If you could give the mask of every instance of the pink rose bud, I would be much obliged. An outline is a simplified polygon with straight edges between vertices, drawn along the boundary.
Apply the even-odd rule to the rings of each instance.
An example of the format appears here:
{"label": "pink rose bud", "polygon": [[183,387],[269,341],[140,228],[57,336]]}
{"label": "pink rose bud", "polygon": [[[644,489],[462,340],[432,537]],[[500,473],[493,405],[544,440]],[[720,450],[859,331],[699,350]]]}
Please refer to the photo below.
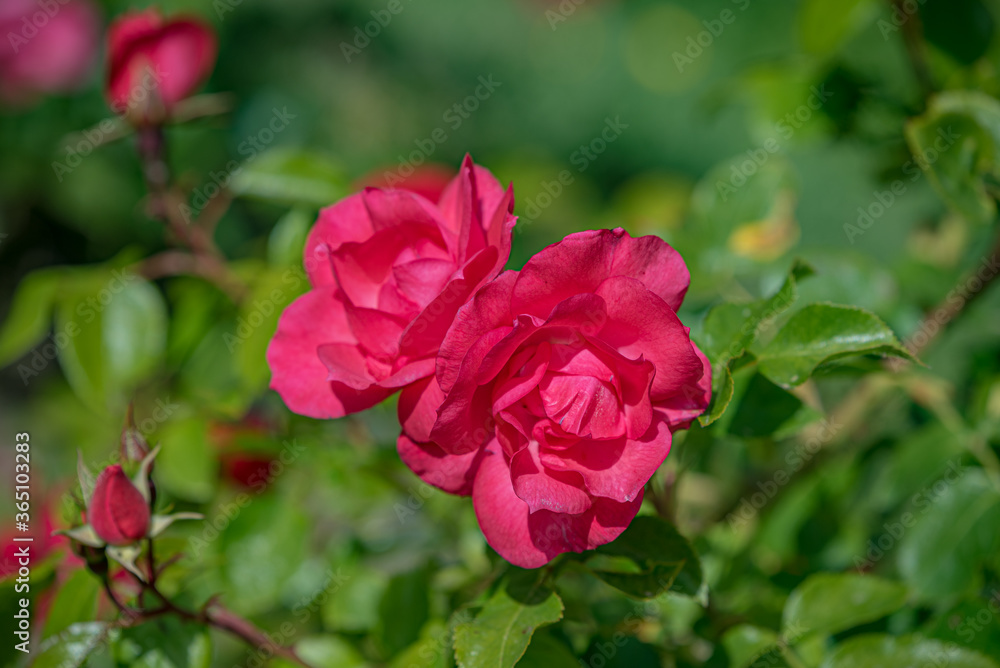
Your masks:
{"label": "pink rose bud", "polygon": [[108,32],[109,69],[106,93],[112,109],[142,123],[163,119],[177,103],[191,95],[211,73],[215,63],[217,48],[215,33],[210,26],[196,18],[176,18],[166,21],[153,9],[142,12],[128,13],[114,21]]}
{"label": "pink rose bud", "polygon": [[87,514],[89,522],[96,533],[102,540],[111,545],[124,545],[132,543],[144,537],[147,533],[150,521],[150,510],[143,496],[124,473],[120,465],[113,465],[106,468],[97,479]]}

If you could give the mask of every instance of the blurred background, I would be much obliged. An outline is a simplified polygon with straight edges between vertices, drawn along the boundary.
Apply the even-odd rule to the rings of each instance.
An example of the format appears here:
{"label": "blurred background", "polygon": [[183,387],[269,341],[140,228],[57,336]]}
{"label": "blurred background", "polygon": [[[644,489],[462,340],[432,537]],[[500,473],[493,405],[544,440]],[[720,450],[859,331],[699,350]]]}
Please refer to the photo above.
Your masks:
{"label": "blurred background", "polygon": [[[1000,503],[981,510],[975,545],[957,549],[931,527],[873,562],[867,545],[954,460],[972,461],[969,443],[993,460],[1000,427],[1000,290],[982,292],[962,278],[989,257],[996,213],[951,206],[922,168],[950,148],[948,124],[933,157],[907,144],[906,123],[924,113],[934,90],[962,89],[1000,96],[1000,4],[994,0],[679,0],[672,2],[597,0],[371,0],[212,0],[157,3],[164,15],[195,13],[218,31],[219,61],[203,90],[206,113],[167,127],[167,160],[193,211],[218,216],[214,240],[251,293],[239,305],[215,285],[195,277],[140,278],[135,264],[170,247],[171,237],[150,213],[134,139],[114,117],[103,95],[106,26],[115,16],[149,2],[51,0],[57,12],[22,46],[15,38],[44,3],[3,0],[0,18],[0,179],[0,434],[31,433],[36,523],[77,520],[71,497],[77,449],[94,467],[113,458],[128,402],[148,440],[164,444],[155,472],[163,504],[206,513],[207,521],[171,529],[174,550],[188,552],[168,585],[193,604],[219,591],[228,605],[270,630],[292,621],[292,639],[310,637],[328,665],[411,665],[419,648],[444,646],[449,618],[494,566],[469,503],[423,486],[395,457],[397,426],[392,402],[348,419],[324,423],[294,416],[270,390],[264,352],[283,308],[308,287],[301,272],[301,244],[319,209],[365,184],[406,183],[435,192],[468,154],[514,188],[518,216],[510,268],[571,232],[608,226],[662,236],[681,251],[694,276],[681,318],[697,334],[709,306],[771,295],[799,257],[818,271],[799,286],[801,303],[827,300],[871,309],[906,340],[935,305],[976,295],[966,312],[921,354],[928,368],[856,390],[873,361],[858,361],[793,396],[751,374],[736,378],[738,400],[723,422],[687,433],[656,480],[676,493],[678,526],[700,549],[715,607],[707,610],[690,599],[660,598],[611,665],[731,665],[720,637],[735,623],[778,624],[788,592],[812,572],[863,567],[907,582],[910,604],[876,628],[956,640],[963,611],[976,611],[1000,572],[996,540]],[[55,541],[37,594],[49,596],[46,637],[106,609],[93,580],[67,563],[64,545]],[[726,519],[755,490],[848,395],[865,397],[816,457],[737,531]],[[622,595],[599,583],[578,583],[586,602],[557,637],[579,657],[590,657],[631,608]],[[952,526],[980,489],[971,483],[931,508],[935,528]],[[993,619],[971,644],[987,656],[1000,656],[1000,625]],[[160,642],[149,634],[130,637],[118,659],[137,661]],[[249,661],[247,650],[219,636],[217,665]],[[979,165],[995,158],[988,141],[958,161]],[[3,455],[0,490],[13,479],[11,456]],[[201,632],[173,630],[196,648]],[[993,193],[996,170],[983,187]]]}

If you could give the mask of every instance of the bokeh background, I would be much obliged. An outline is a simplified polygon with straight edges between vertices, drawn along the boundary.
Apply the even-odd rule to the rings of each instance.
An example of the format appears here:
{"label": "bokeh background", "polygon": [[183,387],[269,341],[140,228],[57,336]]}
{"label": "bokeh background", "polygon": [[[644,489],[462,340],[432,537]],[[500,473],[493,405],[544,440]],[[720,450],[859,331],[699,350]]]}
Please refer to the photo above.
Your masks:
{"label": "bokeh background", "polygon": [[[155,471],[163,503],[206,513],[207,521],[171,530],[172,549],[187,551],[169,585],[185,600],[202,603],[212,592],[268,630],[291,624],[288,642],[305,636],[326,665],[423,665],[419,648],[448,664],[448,624],[498,564],[480,536],[470,503],[427,488],[396,459],[394,405],[330,423],[293,416],[267,387],[266,347],[281,309],[307,287],[300,272],[302,242],[319,209],[365,183],[379,183],[421,161],[430,182],[453,173],[466,153],[515,187],[517,224],[511,268],[574,230],[621,226],[633,234],[658,234],[679,248],[693,272],[692,286],[681,317],[697,334],[709,306],[767,296],[781,285],[795,257],[808,261],[818,273],[800,285],[801,303],[827,300],[871,309],[905,339],[917,332],[924,314],[957,293],[975,302],[921,354],[928,367],[862,382],[874,360],[848,365],[792,396],[751,373],[738,376],[735,408],[713,428],[692,428],[655,481],[674,494],[678,525],[700,550],[713,604],[666,596],[642,608],[642,623],[606,665],[737,666],[724,632],[741,623],[777,629],[788,593],[811,573],[861,568],[906,583],[906,605],[863,629],[901,634],[916,631],[1000,657],[1000,624],[993,618],[968,641],[958,630],[965,615],[981,611],[999,577],[1000,506],[986,474],[972,473],[937,495],[932,486],[954,462],[994,461],[1000,430],[1000,292],[972,290],[962,277],[989,256],[996,222],[953,211],[916,163],[903,127],[926,110],[930,89],[969,89],[1000,96],[1000,4],[993,0],[924,0],[914,16],[901,4],[871,0],[580,0],[399,0],[400,11],[362,37],[390,2],[298,0],[158,2],[163,13],[195,12],[219,31],[219,62],[203,91],[228,110],[168,127],[168,154],[174,177],[196,200],[221,182],[233,193],[217,224],[216,242],[253,293],[241,306],[200,278],[133,279],[103,305],[112,274],[169,247],[170,238],[146,208],[146,191],[132,137],[93,129],[112,115],[103,96],[104,30],[112,17],[146,2],[93,1],[45,51],[76,47],[65,81],[42,82],[16,69],[16,53],[0,52],[0,317],[0,433],[4,443],[0,490],[14,477],[8,447],[15,432],[31,433],[36,526],[75,519],[71,497],[77,449],[95,466],[112,458],[129,401],[147,438],[164,446]],[[605,585],[580,579],[574,614],[542,643],[557,657],[568,651],[589,664],[635,604]],[[107,611],[93,579],[74,567],[58,541],[35,575],[49,610],[45,636]],[[727,518],[852,396],[853,412],[793,476],[736,528]],[[116,661],[196,665],[204,634],[185,627],[164,635],[190,642],[187,658],[142,659],[163,642],[153,630],[123,639]],[[868,544],[931,488],[921,524],[873,561]],[[248,651],[218,635],[213,666],[251,661]],[[259,135],[279,112],[289,120],[268,142]],[[817,667],[832,640],[828,635],[804,656]],[[82,334],[56,339],[74,321]]]}

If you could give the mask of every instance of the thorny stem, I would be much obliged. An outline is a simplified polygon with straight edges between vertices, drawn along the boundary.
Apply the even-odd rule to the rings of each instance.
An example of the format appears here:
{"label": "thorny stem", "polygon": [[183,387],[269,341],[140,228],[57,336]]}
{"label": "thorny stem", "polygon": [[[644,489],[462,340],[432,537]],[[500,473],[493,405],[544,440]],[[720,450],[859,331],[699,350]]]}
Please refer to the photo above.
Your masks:
{"label": "thorny stem", "polygon": [[180,244],[186,247],[189,252],[169,251],[139,262],[138,272],[149,279],[180,274],[196,275],[215,284],[238,303],[246,294],[246,286],[229,269],[221,252],[212,239],[214,227],[230,201],[227,194],[213,199],[192,225],[180,214],[184,198],[171,187],[171,176],[166,157],[166,143],[162,125],[142,126],[137,131],[136,146],[150,198],[150,214],[163,222]]}
{"label": "thorny stem", "polygon": [[305,668],[313,668],[292,649],[273,642],[268,636],[249,621],[224,608],[213,598],[197,613],[179,607],[160,591],[156,583],[159,572],[156,566],[152,539],[147,539],[149,576],[148,581],[142,583],[143,591],[152,594],[162,602],[160,607],[148,609],[136,609],[123,604],[119,601],[113,590],[109,579],[105,576],[103,580],[105,590],[111,600],[121,614],[123,626],[132,626],[144,623],[161,616],[172,614],[185,620],[215,628],[233,635],[249,645],[258,649],[269,647],[273,654]]}

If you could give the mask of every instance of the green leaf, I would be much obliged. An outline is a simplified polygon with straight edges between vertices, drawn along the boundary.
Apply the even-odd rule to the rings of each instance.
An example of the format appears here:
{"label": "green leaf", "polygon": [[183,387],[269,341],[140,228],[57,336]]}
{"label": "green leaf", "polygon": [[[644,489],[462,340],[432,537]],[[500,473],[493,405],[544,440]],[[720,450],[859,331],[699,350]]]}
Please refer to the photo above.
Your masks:
{"label": "green leaf", "polygon": [[181,620],[175,617],[165,616],[144,624],[123,630],[115,648],[116,658],[120,665],[127,665],[136,668],[210,668],[212,654],[210,637],[206,627]]}
{"label": "green leaf", "polygon": [[819,366],[841,358],[865,354],[889,354],[911,360],[916,360],[900,343],[891,329],[875,315],[860,308],[827,304],[814,304],[805,307],[791,318],[777,334],[757,355],[760,372],[780,386],[787,388],[804,383]]}
{"label": "green leaf", "polygon": [[981,469],[961,467],[946,474],[935,483],[914,495],[915,523],[899,540],[898,565],[903,578],[926,600],[934,600],[964,592],[980,579],[980,567],[1000,549],[1000,494]]}
{"label": "green leaf", "polygon": [[376,635],[387,656],[392,657],[416,641],[430,614],[430,573],[425,567],[392,578],[382,597],[379,607],[379,623],[376,628]]}
{"label": "green leaf", "polygon": [[457,625],[455,632],[455,655],[459,668],[512,668],[524,654],[536,629],[541,626],[559,621],[563,615],[563,604],[558,595],[544,583],[544,571],[525,571],[514,568],[512,573],[506,581],[500,585],[472,622]]}
{"label": "green leaf", "polygon": [[949,91],[933,97],[925,114],[908,122],[905,129],[906,138],[917,163],[928,175],[932,184],[950,206],[973,223],[988,223],[996,216],[996,204],[987,187],[987,181],[1000,175],[1000,102],[980,91]]}
{"label": "green leaf", "polygon": [[208,425],[200,417],[171,421],[157,432],[161,450],[156,463],[157,484],[172,495],[195,502],[207,502],[212,498],[215,492],[218,477],[218,460],[213,454],[213,448],[207,438]]}
{"label": "green leaf", "polygon": [[57,345],[60,363],[71,386],[80,398],[89,405],[106,410],[111,400],[124,404],[125,397],[160,364],[165,350],[166,330],[166,309],[159,291],[152,285],[128,271],[110,270],[81,272],[65,283],[68,287],[56,307],[55,336],[65,335],[64,345]]}
{"label": "green leaf", "polygon": [[51,637],[42,642],[32,664],[33,668],[79,668],[87,663],[90,656],[104,650],[108,641],[115,638],[119,632],[103,622],[85,622],[71,625],[59,634]]}
{"label": "green leaf", "polygon": [[302,261],[304,246],[310,230],[316,219],[314,210],[296,207],[280,218],[268,237],[267,256],[269,264],[277,266],[299,266]]}
{"label": "green leaf", "polygon": [[395,656],[388,668],[448,668],[452,665],[452,630],[447,623],[440,620],[433,620],[425,624],[420,634],[420,639]]}
{"label": "green leaf", "polygon": [[345,633],[366,633],[372,630],[378,622],[378,605],[388,584],[386,576],[372,569],[367,569],[357,566],[345,565],[344,570],[347,576],[342,586],[336,588],[329,592],[329,597],[322,611],[323,622],[326,628]]}
{"label": "green leaf", "polygon": [[534,636],[530,645],[522,658],[517,664],[518,668],[579,668],[580,664],[568,646],[555,638],[550,633],[540,632]]}
{"label": "green leaf", "polygon": [[0,366],[4,366],[17,359],[41,341],[51,326],[53,307],[64,272],[60,269],[45,269],[30,273],[20,281],[0,332]]}
{"label": "green leaf", "polygon": [[[311,535],[309,519],[305,515],[301,504],[291,500],[258,495],[241,508],[221,537],[221,557],[225,579],[224,599],[229,607],[242,614],[250,615],[270,609],[289,588],[289,583],[307,557],[306,544]],[[221,507],[215,511],[221,517],[225,511]],[[209,517],[217,516],[210,512]]]}
{"label": "green leaf", "polygon": [[102,325],[104,346],[109,373],[115,388],[127,392],[158,366],[165,352],[167,324],[166,308],[159,290],[149,282],[134,277],[119,294],[113,296],[105,311]]}
{"label": "green leaf", "polygon": [[101,586],[97,578],[85,569],[79,569],[72,574],[60,588],[53,601],[48,615],[45,621],[42,637],[46,638],[60,633],[75,623],[91,621],[96,615],[98,596]]}
{"label": "green leaf", "polygon": [[631,562],[631,571],[613,571],[600,568],[591,568],[592,573],[612,586],[632,596],[639,598],[651,598],[669,590],[693,596],[699,591],[703,579],[699,559],[690,544],[671,524],[660,518],[651,516],[641,516],[635,518],[629,526],[615,541],[598,547],[595,554],[624,558]]}
{"label": "green leaf", "polygon": [[721,366],[718,371],[713,371],[713,389],[711,402],[706,411],[698,419],[701,426],[706,427],[718,420],[725,412],[733,397],[735,386],[731,368],[728,363]]}
{"label": "green leaf", "polygon": [[713,364],[713,394],[711,406],[699,419],[702,426],[708,426],[720,418],[732,400],[734,389],[732,374],[735,362],[746,354],[747,348],[756,341],[757,337],[776,318],[793,306],[798,297],[798,282],[814,273],[812,266],[796,260],[781,288],[770,297],[745,304],[728,303],[715,306],[706,317],[701,336],[702,349]]}
{"label": "green leaf", "polygon": [[723,635],[722,642],[730,661],[731,668],[745,668],[764,653],[776,645],[779,639],[778,634],[773,631],[748,624],[743,624],[729,628]]}
{"label": "green leaf", "polygon": [[822,668],[875,668],[921,666],[946,666],[950,668],[998,668],[996,663],[982,655],[953,644],[911,636],[898,638],[890,636],[873,634],[853,637],[840,644],[827,661],[822,664]]}
{"label": "green leaf", "polygon": [[286,204],[321,207],[329,205],[345,196],[349,191],[349,184],[340,167],[323,156],[293,149],[279,148],[265,152],[246,164],[241,171],[232,177],[231,188],[235,194]]}
{"label": "green leaf", "polygon": [[728,427],[728,433],[745,438],[752,438],[768,436],[774,433],[795,416],[803,405],[801,400],[767,380],[763,375],[758,373],[753,375],[742,394],[742,398]]}
{"label": "green leaf", "polygon": [[786,603],[783,616],[783,635],[790,640],[800,638],[810,633],[834,634],[881,618],[901,608],[907,600],[907,588],[902,584],[889,581],[874,576],[851,573],[819,573],[808,578],[791,593]]}
{"label": "green leaf", "polygon": [[862,26],[866,24],[875,9],[874,0],[806,0],[801,5],[799,17],[799,36],[804,50],[815,55],[826,56],[833,53]]}
{"label": "green leaf", "polygon": [[702,333],[704,344],[703,350],[712,362],[725,362],[739,358],[757,338],[761,331],[776,318],[794,305],[798,298],[798,282],[814,274],[813,268],[804,262],[795,261],[781,288],[770,297],[745,304],[728,303],[719,305],[713,308],[706,317]]}
{"label": "green leaf", "polygon": [[[302,638],[295,643],[295,650],[298,656],[315,668],[362,668],[369,665],[353,646],[346,641],[335,636],[329,635]],[[278,659],[269,664],[277,668],[300,668],[299,665],[282,659]]]}

